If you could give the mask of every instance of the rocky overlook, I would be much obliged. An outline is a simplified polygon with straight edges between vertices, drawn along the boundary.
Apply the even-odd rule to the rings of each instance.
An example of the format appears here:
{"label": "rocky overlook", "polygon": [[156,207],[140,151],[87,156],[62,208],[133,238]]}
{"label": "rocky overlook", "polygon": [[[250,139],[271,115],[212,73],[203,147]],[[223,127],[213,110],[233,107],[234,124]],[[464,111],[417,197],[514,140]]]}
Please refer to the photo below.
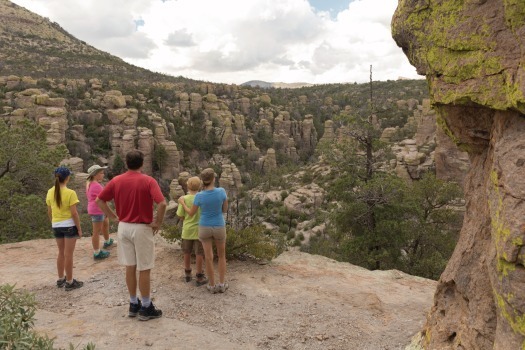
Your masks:
{"label": "rocky overlook", "polygon": [[291,350],[312,349],[359,349],[368,350],[387,349],[396,350],[404,348],[412,336],[423,323],[436,282],[395,271],[371,271],[345,263],[339,263],[324,257],[295,252],[287,252],[271,263],[263,265],[248,261],[236,261],[227,263],[230,288],[225,294],[210,294],[204,289],[184,281],[182,252],[178,244],[170,245],[158,238],[156,266],[152,275],[152,289],[154,301],[163,311],[163,318],[137,325],[138,320],[126,317],[128,303],[123,271],[118,264],[115,249],[110,258],[102,263],[91,259],[91,244],[89,238],[78,241],[75,253],[75,275],[86,283],[84,287],[73,293],[57,290],[51,272],[56,261],[49,256],[55,240],[36,240],[12,244],[0,245],[0,284],[9,283],[33,292],[39,304],[35,327],[40,332],[56,338],[55,345],[66,349],[69,343],[83,346],[89,342],[95,343],[97,349],[175,349],[199,349],[212,347],[216,349],[287,349]]}
{"label": "rocky overlook", "polygon": [[[517,219],[521,183],[506,168],[514,158],[516,170],[524,164],[511,146],[521,147],[509,132],[515,124],[504,124],[509,119],[518,126],[520,105],[511,98],[506,102],[515,112],[502,111],[498,114],[475,103],[488,97],[458,98],[451,107],[445,98],[429,100],[425,81],[373,81],[374,98],[371,102],[369,84],[331,84],[290,89],[271,89],[194,81],[157,74],[127,64],[72,37],[59,26],[6,0],[0,0],[0,120],[10,127],[20,120],[29,120],[44,128],[48,148],[67,147],[68,156],[63,160],[76,174],[70,186],[78,190],[84,215],[86,170],[93,164],[107,165],[112,176],[124,169],[122,158],[130,149],[140,149],[145,155],[144,171],[157,179],[170,200],[170,214],[176,208],[175,200],[185,192],[185,180],[206,167],[214,167],[233,204],[238,194],[251,196],[244,204],[255,202],[264,209],[255,215],[272,232],[291,228],[307,242],[312,235],[321,237],[327,225],[322,216],[313,217],[338,205],[327,201],[327,188],[336,175],[317,157],[320,147],[347,140],[351,130],[339,117],[369,116],[372,103],[374,107],[370,122],[394,156],[375,166],[410,182],[433,170],[442,178],[466,183],[471,193],[463,238],[441,282],[424,339],[437,344],[490,344],[495,333],[496,308],[489,279],[496,286],[508,316],[512,319],[511,301],[519,286],[498,283],[498,277],[520,276],[521,233],[508,229]],[[166,304],[167,316],[161,323],[164,330],[196,335],[185,340],[197,347],[223,341],[226,348],[348,349],[400,349],[420,326],[434,283],[395,272],[373,272],[296,252],[286,252],[271,265],[232,263],[232,296],[222,304],[230,313],[224,317],[217,308],[203,315],[203,302],[193,289],[185,288],[182,294],[192,302],[169,303],[178,298],[179,278],[172,270],[174,257],[181,258],[177,247],[160,242],[159,251],[158,300]],[[147,334],[134,335],[117,310],[126,298],[110,294],[124,292],[123,281],[116,282],[119,273],[110,259],[108,270],[88,259],[89,243],[81,243],[80,276],[89,281],[78,304],[72,298],[64,309],[56,299],[56,289],[42,286],[53,264],[38,244],[49,247],[53,241],[33,241],[0,247],[6,259],[0,265],[0,283],[20,282],[20,286],[34,292],[42,305],[37,328],[60,337],[61,345],[85,335],[97,337],[101,310],[111,309],[111,325],[126,332],[116,340],[112,330],[105,333],[100,344],[110,348],[124,340],[131,345],[168,347],[173,338],[156,342]],[[72,319],[85,325],[85,332],[80,334],[67,327],[63,334],[58,330]],[[431,92],[441,91],[440,81],[460,84],[436,72]],[[398,26],[400,43],[414,28]],[[500,233],[492,246],[490,238],[490,212],[493,227]],[[82,315],[96,303],[94,322]],[[475,331],[468,330],[471,321],[461,323],[464,316],[477,320]],[[486,201],[481,186],[491,193],[491,207],[483,206]],[[480,260],[499,253],[494,266]],[[36,258],[47,262],[30,272]],[[261,183],[246,191],[246,187],[265,175]],[[443,303],[453,299],[452,315]],[[476,165],[465,180],[465,175],[471,161]],[[19,260],[21,250],[27,253],[28,261]],[[496,98],[486,108],[504,101]],[[409,16],[400,8],[397,17]],[[485,311],[489,322],[478,318]],[[294,170],[286,174],[281,171],[288,166]],[[501,163],[493,162],[501,152]],[[424,49],[413,47],[419,55]],[[468,267],[458,272],[459,265]]]}
{"label": "rocky overlook", "polygon": [[401,1],[394,17],[392,26],[394,38],[420,73],[426,75],[430,85],[431,98],[439,114],[438,123],[443,131],[461,149],[468,152],[471,167],[466,179],[466,214],[458,245],[439,281],[432,310],[427,321],[421,346],[431,349],[516,349],[525,347],[524,306],[525,295],[523,285],[525,277],[523,247],[524,238],[523,213],[525,201],[525,182],[522,174],[524,163],[525,102],[524,65],[525,3],[521,1],[493,0],[470,1]]}

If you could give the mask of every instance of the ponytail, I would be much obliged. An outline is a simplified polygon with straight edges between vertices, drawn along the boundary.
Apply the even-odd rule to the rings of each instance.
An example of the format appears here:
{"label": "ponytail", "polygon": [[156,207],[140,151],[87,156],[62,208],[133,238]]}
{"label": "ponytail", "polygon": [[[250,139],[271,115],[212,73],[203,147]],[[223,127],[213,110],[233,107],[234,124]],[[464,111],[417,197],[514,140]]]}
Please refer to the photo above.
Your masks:
{"label": "ponytail", "polygon": [[55,174],[55,178],[54,195],[54,199],[58,208],[60,208],[62,203],[60,187],[60,179],[58,174]]}
{"label": "ponytail", "polygon": [[87,179],[86,184],[86,189],[85,187],[86,195],[89,190],[90,186],[91,185],[93,181],[93,177],[91,176],[90,175]]}

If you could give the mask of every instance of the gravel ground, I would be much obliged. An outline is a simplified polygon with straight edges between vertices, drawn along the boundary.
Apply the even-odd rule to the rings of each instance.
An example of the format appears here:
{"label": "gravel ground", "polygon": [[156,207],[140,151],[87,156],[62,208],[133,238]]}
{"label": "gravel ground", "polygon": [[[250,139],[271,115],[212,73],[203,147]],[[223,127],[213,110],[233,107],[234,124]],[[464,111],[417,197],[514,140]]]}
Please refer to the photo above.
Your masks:
{"label": "gravel ground", "polygon": [[211,295],[205,288],[184,282],[181,249],[176,245],[170,245],[158,238],[156,266],[152,274],[152,294],[156,305],[163,310],[164,317],[144,323],[127,317],[128,299],[124,278],[124,269],[118,265],[114,247],[109,260],[96,262],[91,259],[90,239],[79,240],[75,254],[75,277],[86,282],[83,288],[69,292],[61,291],[54,285],[56,248],[53,240],[40,240],[0,246],[0,283],[11,283],[35,293],[39,306],[37,314],[36,329],[55,338],[56,346],[83,345],[93,341],[99,349],[197,349],[211,347],[218,349],[324,349],[392,350],[404,348],[422,327],[431,304],[436,282],[394,271],[370,271],[348,264],[335,262],[326,258],[297,252],[286,252],[271,263],[264,265],[249,261],[229,261],[227,277],[230,287],[226,293]]}

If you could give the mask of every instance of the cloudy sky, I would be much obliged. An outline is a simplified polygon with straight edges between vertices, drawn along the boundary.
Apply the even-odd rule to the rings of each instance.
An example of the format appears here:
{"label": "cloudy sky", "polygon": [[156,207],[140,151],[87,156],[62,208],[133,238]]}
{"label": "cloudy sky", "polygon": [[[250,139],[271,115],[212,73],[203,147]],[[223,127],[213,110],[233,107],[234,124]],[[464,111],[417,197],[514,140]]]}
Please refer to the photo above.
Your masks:
{"label": "cloudy sky", "polygon": [[238,84],[251,80],[261,80],[271,82],[298,82],[319,83],[366,82],[369,78],[369,66],[373,64],[374,80],[396,79],[400,77],[419,78],[391,37],[390,24],[398,0],[131,0],[11,0],[15,3],[58,23],[71,34],[95,47],[120,57],[128,62],[154,71],[206,81]]}

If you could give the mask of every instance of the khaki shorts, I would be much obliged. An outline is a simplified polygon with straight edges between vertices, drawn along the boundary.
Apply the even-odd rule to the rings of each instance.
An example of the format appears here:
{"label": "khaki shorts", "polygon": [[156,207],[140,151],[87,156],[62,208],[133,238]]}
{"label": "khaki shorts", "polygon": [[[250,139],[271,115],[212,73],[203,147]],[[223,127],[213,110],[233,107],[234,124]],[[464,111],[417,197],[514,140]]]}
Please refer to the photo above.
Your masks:
{"label": "khaki shorts", "polygon": [[217,241],[224,241],[226,238],[226,229],[224,226],[212,227],[203,226],[199,226],[198,230],[199,240],[202,241],[206,241],[214,239]]}
{"label": "khaki shorts", "polygon": [[195,254],[200,256],[204,256],[204,252],[202,244],[199,240],[194,240],[182,239],[182,249],[184,254],[190,254],[194,251],[193,250],[195,246]]}
{"label": "khaki shorts", "polygon": [[121,265],[130,266],[137,266],[137,270],[141,271],[153,269],[154,265],[155,254],[154,250],[155,248],[153,230],[148,224],[137,224],[133,223],[119,222],[118,229],[118,242],[117,246],[118,250],[118,260]]}

